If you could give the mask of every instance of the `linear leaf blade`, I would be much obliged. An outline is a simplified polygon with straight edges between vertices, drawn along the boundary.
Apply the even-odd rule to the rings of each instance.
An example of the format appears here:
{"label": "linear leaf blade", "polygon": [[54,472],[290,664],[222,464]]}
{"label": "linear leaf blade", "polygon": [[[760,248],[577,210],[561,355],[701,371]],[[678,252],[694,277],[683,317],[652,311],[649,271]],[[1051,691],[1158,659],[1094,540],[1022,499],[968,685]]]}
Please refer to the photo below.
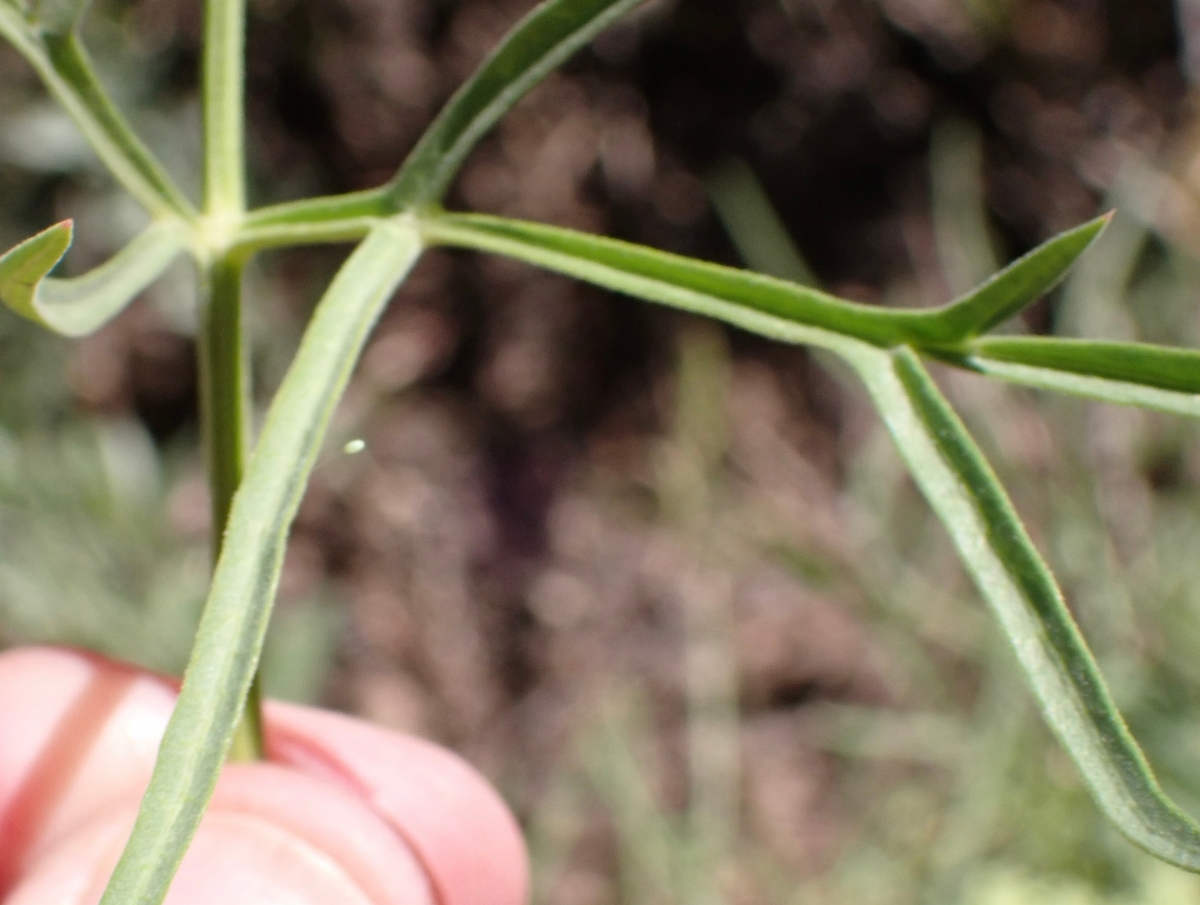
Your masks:
{"label": "linear leaf blade", "polygon": [[359,229],[357,237],[365,236],[374,222],[390,215],[391,211],[385,196],[384,187],[339,195],[317,197],[282,203],[251,211],[246,215],[241,235],[253,245],[253,234],[278,229],[298,231],[302,236],[296,244],[303,244],[303,234],[331,228],[337,230],[340,223],[348,230]]}
{"label": "linear leaf blade", "polygon": [[1007,635],[1039,701],[1043,715],[1077,765],[1100,808],[1127,837],[1156,856],[1186,869],[1200,872],[1200,828],[1164,795],[1114,704],[1086,643],[1069,613],[1058,588],[986,460],[916,356],[909,348],[886,353],[861,345],[847,356],[861,375],[913,476],[953,539],[961,557]]}
{"label": "linear leaf blade", "polygon": [[373,323],[421,252],[419,235],[408,221],[400,219],[378,224],[348,259],[321,300],[295,358],[271,406],[259,440],[233,504],[224,543],[177,704],[162,741],[154,771],[131,837],[101,900],[102,905],[159,905],[165,894],[211,796],[256,669],[279,576],[288,532],[332,415]]}
{"label": "linear leaf blade", "polygon": [[79,277],[59,279],[46,276],[59,262],[71,243],[73,228],[71,221],[63,221],[19,244],[0,258],[0,299],[17,313],[63,335],[77,337],[93,332],[122,310],[143,290],[158,277],[186,246],[186,233],[178,221],[161,221],[153,224],[106,263]]}
{"label": "linear leaf blade", "polygon": [[0,299],[18,313],[36,321],[41,320],[32,301],[40,285],[69,249],[73,236],[73,221],[67,220],[56,224],[23,241],[0,257]]}
{"label": "linear leaf blade", "polygon": [[[38,74],[49,92],[72,119],[90,145],[113,175],[147,210],[156,215],[172,215],[191,222],[195,217],[195,210],[154,156],[136,135],[101,84],[78,35],[69,21],[64,32],[64,19],[54,28],[44,29],[31,22],[11,3],[0,2],[0,36],[13,45]],[[67,19],[71,14],[70,6],[65,6]],[[86,10],[81,8],[74,11],[82,15]]]}
{"label": "linear leaf blade", "polygon": [[386,191],[395,210],[438,201],[478,140],[539,81],[617,19],[644,0],[548,0],[532,10],[509,33],[466,84],[459,89],[415,147]]}
{"label": "linear leaf blade", "polygon": [[137,135],[101,83],[78,34],[73,31],[63,35],[44,34],[35,44],[36,51],[24,53],[58,103],[71,118],[116,179],[150,212],[156,216],[171,215],[190,221],[195,217],[194,208],[155,156]]}
{"label": "linear leaf blade", "polygon": [[1187,394],[1200,394],[1200,350],[1130,342],[1103,341],[1038,336],[1034,337],[989,337],[971,344],[971,357],[1051,369],[1075,374],[1140,385]]}
{"label": "linear leaf blade", "polygon": [[476,216],[426,214],[420,225],[427,240],[503,254],[631,295],[713,317],[777,340],[817,345],[839,353],[860,373],[905,459],[1013,645],[1046,718],[1081,771],[1101,809],[1130,839],[1162,859],[1200,872],[1200,829],[1165,797],[1123,721],[1053,579],[987,463],[910,348],[893,341],[905,332],[924,336],[909,320],[871,311],[865,320],[846,301],[779,294],[779,281],[556,228]]}
{"label": "linear leaf blade", "polygon": [[925,337],[925,315],[920,312],[886,309],[845,301],[814,289],[760,274],[696,260],[616,240],[552,226],[484,215],[435,213],[422,217],[421,228],[428,241],[502,254],[621,292],[734,322],[753,312],[764,325],[769,321],[773,330],[787,331],[800,325],[838,333],[880,346],[889,346]]}
{"label": "linear leaf blade", "polygon": [[931,332],[926,339],[942,344],[953,345],[982,334],[1018,313],[1055,287],[1078,258],[1096,239],[1111,220],[1113,214],[1107,214],[1080,226],[1059,234],[1002,269],[978,287],[959,299],[928,313]]}
{"label": "linear leaf blade", "polygon": [[1148,408],[1170,414],[1200,418],[1200,395],[1178,392],[1141,384],[1108,379],[1053,369],[991,359],[984,356],[973,355],[957,363],[983,374],[1016,384],[1074,395],[1107,403]]}
{"label": "linear leaf blade", "polygon": [[1200,351],[1138,343],[1084,340],[1052,337],[987,337],[971,343],[963,355],[949,357],[954,364],[1014,383],[1071,394],[1113,404],[1132,405],[1190,417],[1200,417]]}

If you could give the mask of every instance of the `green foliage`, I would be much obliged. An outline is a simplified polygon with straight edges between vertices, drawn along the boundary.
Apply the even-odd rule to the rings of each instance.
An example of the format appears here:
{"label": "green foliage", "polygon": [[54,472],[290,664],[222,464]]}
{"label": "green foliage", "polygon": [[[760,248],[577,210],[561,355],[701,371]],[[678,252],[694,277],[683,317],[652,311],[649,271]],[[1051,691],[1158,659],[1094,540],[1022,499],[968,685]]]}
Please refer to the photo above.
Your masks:
{"label": "green foliage", "polygon": [[644,0],[550,0],[535,9],[521,21],[451,100],[424,135],[385,192],[386,201],[394,211],[439,201],[473,147],[523,95],[565,60],[623,14],[641,4]]}
{"label": "green foliage", "polygon": [[973,343],[966,364],[975,369],[1020,383],[1072,393],[1104,401],[1142,406],[1172,413],[1195,416],[1200,413],[1200,354],[1192,350],[1133,343],[1024,337],[987,337]]}
{"label": "green foliage", "polygon": [[151,783],[130,841],[101,902],[110,903],[161,901],[211,795],[257,667],[282,566],[287,535],[331,417],[373,323],[420,252],[413,227],[388,220],[371,233],[342,268],[323,299],[284,382],[274,400],[242,486],[234,501],[220,558],[176,709],[166,730]]}
{"label": "green foliage", "polygon": [[867,386],[913,476],[952,537],[967,568],[983,592],[1010,641],[1042,707],[1043,714],[1077,764],[1099,805],[1127,836],[1161,859],[1200,871],[1200,829],[1164,797],[1110,697],[1088,648],[1070,615],[1053,578],[1029,538],[992,470],[914,353],[904,348],[889,354],[856,355],[850,359]]}
{"label": "green foliage", "polygon": [[66,252],[72,240],[73,224],[68,221],[53,226],[23,242],[0,257],[0,298],[15,312],[62,335],[76,337],[92,333],[118,313],[134,298],[157,278],[184,249],[187,234],[170,220],[153,224],[109,261],[85,275],[72,279],[56,279],[48,276]]}
{"label": "green foliage", "polygon": [[[0,257],[0,297],[22,315],[71,336],[88,332],[115,314],[185,249],[197,260],[205,291],[202,380],[220,554],[179,699],[133,834],[103,899],[104,903],[160,903],[202,814],[244,714],[253,751],[254,684],[289,529],[338,400],[377,316],[427,245],[454,245],[504,255],[627,294],[700,314],[782,341],[816,346],[844,359],[861,378],[915,480],[946,529],[1009,640],[1048,722],[1081,772],[1099,806],[1129,838],[1166,861],[1200,872],[1200,830],[1163,795],[1117,709],[1052,577],[986,460],[922,364],[925,357],[1028,385],[1195,416],[1200,353],[1142,344],[983,335],[1026,308],[1056,284],[1108,223],[1105,216],[1049,240],[952,304],[925,310],[891,310],[856,304],[802,285],[573,231],[494,217],[444,213],[436,205],[474,145],[534,84],[616,18],[638,6],[637,0],[549,0],[528,15],[448,104],[391,183],[369,192],[244,212],[243,7],[239,0],[207,0],[203,81],[205,147],[203,215],[177,190],[100,87],[76,33],[87,3],[49,0],[28,8],[0,0],[0,32],[25,56],[116,177],[155,219],[147,231],[103,267],[70,281],[48,277],[70,244],[71,224],[53,226]],[[265,247],[362,239],[324,294],[243,472],[246,381],[240,323],[240,275],[246,258]]]}
{"label": "green foliage", "polygon": [[[134,133],[100,84],[79,38],[77,28],[61,32],[65,18],[58,13],[46,24],[37,17],[41,8],[28,16],[10,0],[0,4],[0,35],[22,54],[40,77],[49,92],[74,121],[97,154],[121,185],[156,217],[176,217],[190,222],[194,217],[194,209],[150,152]],[[77,26],[87,4],[76,4],[55,9],[74,9],[69,18],[72,25]]]}
{"label": "green foliage", "polygon": [[[887,309],[845,301],[822,292],[782,280],[555,227],[494,217],[430,212],[422,216],[422,231],[428,241],[503,254],[624,293],[734,323],[745,329],[785,341],[811,343],[837,352],[847,338],[886,348],[907,344],[950,359],[973,349],[975,337],[1020,312],[1054,286],[1109,221],[1107,215],[1055,237],[998,273],[977,289],[943,307],[917,311]],[[832,334],[822,341],[812,328]]]}

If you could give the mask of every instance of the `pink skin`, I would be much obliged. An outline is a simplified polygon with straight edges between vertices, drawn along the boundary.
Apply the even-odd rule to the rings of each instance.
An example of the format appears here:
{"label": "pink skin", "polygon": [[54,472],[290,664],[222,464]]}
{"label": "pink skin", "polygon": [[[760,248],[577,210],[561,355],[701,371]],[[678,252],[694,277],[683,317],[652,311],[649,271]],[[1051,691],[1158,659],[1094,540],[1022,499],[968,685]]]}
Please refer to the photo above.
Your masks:
{"label": "pink skin", "polygon": [[[523,905],[528,893],[527,859],[517,826],[496,793],[466,764],[444,749],[329,712],[271,702],[266,708],[269,763],[232,765],[224,771],[211,806],[167,898],[168,904],[257,903],[300,905]],[[129,831],[177,690],[170,681],[78,651],[30,648],[0,654],[0,901],[7,905],[91,905],[98,900]]]}

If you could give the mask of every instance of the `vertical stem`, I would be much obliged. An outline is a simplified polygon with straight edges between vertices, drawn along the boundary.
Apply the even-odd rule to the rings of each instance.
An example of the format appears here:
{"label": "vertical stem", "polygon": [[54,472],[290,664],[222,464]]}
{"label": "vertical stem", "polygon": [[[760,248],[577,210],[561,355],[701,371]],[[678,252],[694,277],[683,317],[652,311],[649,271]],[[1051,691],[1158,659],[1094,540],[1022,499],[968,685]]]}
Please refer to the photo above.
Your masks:
{"label": "vertical stem", "polygon": [[240,289],[241,267],[222,258],[210,266],[201,335],[201,388],[205,435],[212,502],[214,555],[218,554],[232,499],[242,478],[246,456],[248,386],[242,328]]}
{"label": "vertical stem", "polygon": [[[206,289],[200,333],[200,394],[212,513],[212,546],[214,563],[219,556],[232,501],[242,479],[248,449],[250,384],[241,308],[241,262],[221,256],[209,266],[206,276]],[[261,759],[263,750],[259,687],[257,678],[251,689],[244,717],[234,738],[230,758],[237,760]]]}
{"label": "vertical stem", "polygon": [[204,213],[221,221],[237,221],[245,211],[244,146],[244,102],[245,0],[206,0],[205,9],[203,77],[204,171]]}
{"label": "vertical stem", "polygon": [[[242,479],[248,443],[249,379],[241,313],[241,262],[226,251],[228,241],[245,216],[244,108],[245,0],[206,0],[202,84],[204,151],[203,210],[206,231],[215,255],[207,271],[208,290],[202,328],[201,382],[212,508],[214,563],[219,556],[232,501]],[[259,679],[256,673],[229,755],[234,760],[260,760],[264,753]]]}

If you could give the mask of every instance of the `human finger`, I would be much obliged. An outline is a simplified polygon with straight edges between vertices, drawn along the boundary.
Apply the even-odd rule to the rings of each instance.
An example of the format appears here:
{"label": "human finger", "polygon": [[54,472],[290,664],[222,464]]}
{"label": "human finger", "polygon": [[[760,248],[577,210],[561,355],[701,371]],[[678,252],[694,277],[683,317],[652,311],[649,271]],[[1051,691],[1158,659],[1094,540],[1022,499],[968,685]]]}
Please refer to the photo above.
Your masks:
{"label": "human finger", "polygon": [[529,895],[529,867],[524,843],[517,824],[498,794],[472,767],[452,753],[419,738],[400,735],[365,722],[327,711],[273,702],[267,707],[268,753],[273,761],[292,765],[312,775],[323,775],[350,785],[407,840],[427,872],[439,902],[460,905],[521,905]]}
{"label": "human finger", "polygon": [[[230,900],[272,901],[464,905],[522,902],[527,888],[527,867],[516,826],[491,788],[458,758],[427,743],[403,739],[358,721],[309,709],[274,705],[268,708],[268,735],[276,763],[227,767],[210,809],[171,889],[170,905]],[[169,682],[90,655],[42,649],[0,655],[0,850],[13,903],[86,903],[96,901],[127,835],[175,694]]]}

